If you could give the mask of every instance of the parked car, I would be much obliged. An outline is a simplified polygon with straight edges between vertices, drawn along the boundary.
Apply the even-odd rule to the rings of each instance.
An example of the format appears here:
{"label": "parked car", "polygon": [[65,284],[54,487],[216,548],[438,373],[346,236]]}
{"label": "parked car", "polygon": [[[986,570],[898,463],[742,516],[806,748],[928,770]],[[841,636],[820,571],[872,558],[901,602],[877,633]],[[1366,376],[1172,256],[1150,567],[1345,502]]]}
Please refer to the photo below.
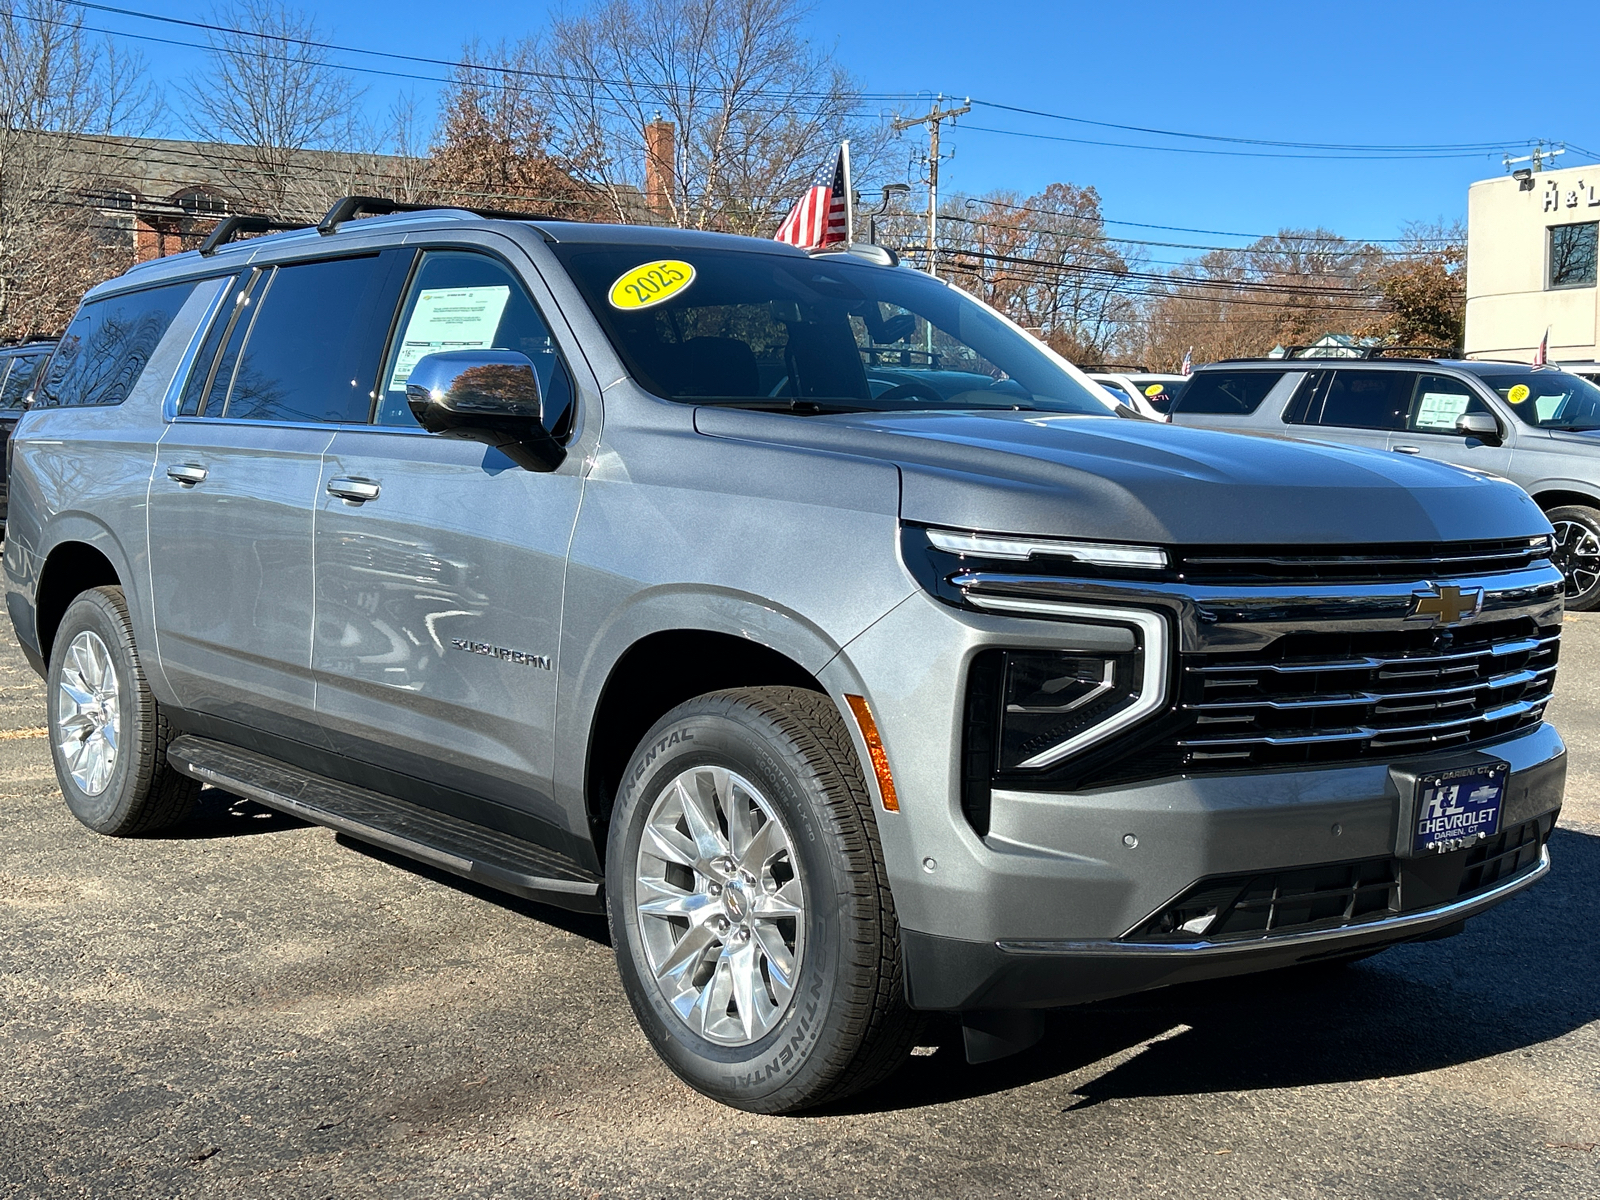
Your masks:
{"label": "parked car", "polygon": [[753,1111],[795,1111],[883,1080],[915,1044],[921,1012],[959,1013],[973,1061],[1024,1049],[1041,1034],[1040,1010],[1191,980],[1365,955],[1403,940],[1443,936],[1546,874],[1566,750],[1543,716],[1554,683],[1563,605],[1547,520],[1520,489],[1432,462],[1113,418],[1087,378],[997,313],[872,246],[812,256],[780,243],[671,229],[518,220],[351,198],[310,229],[230,242],[261,219],[227,218],[199,251],[140,265],[86,296],[17,430],[5,600],[25,655],[46,678],[48,738],[66,805],[91,830],[129,836],[180,822],[204,782],[520,896],[608,915],[624,989],[645,1032],[673,1071],[709,1096]]}
{"label": "parked car", "polygon": [[1138,411],[1154,420],[1167,420],[1173,398],[1181,391],[1188,377],[1178,374],[1153,373],[1144,371],[1099,369],[1085,368],[1091,379],[1105,387]]}
{"label": "parked car", "polygon": [[1574,362],[1557,364],[1563,369],[1579,375],[1592,383],[1600,385],[1600,362]]}
{"label": "parked car", "polygon": [[0,531],[5,527],[8,503],[8,495],[5,463],[10,436],[23,409],[24,402],[39,368],[55,344],[54,340],[38,338],[0,346]]}
{"label": "parked car", "polygon": [[1566,607],[1584,612],[1600,607],[1600,387],[1567,370],[1508,362],[1431,359],[1357,360],[1233,360],[1201,367],[1173,409],[1176,424],[1333,441],[1450,463],[1509,479],[1523,488],[1543,509],[1556,531],[1556,562],[1566,579]]}

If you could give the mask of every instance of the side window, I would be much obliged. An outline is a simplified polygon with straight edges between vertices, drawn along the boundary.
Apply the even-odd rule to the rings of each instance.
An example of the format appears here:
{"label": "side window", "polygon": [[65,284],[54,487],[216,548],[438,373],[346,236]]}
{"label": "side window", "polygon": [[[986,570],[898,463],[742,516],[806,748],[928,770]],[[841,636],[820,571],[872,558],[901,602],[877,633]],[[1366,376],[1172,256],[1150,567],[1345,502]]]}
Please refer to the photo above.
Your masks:
{"label": "side window", "polygon": [[1454,378],[1434,375],[1422,375],[1417,385],[1406,427],[1410,432],[1442,434],[1455,434],[1457,418],[1469,413],[1488,413],[1488,409],[1465,382]]}
{"label": "side window", "polygon": [[[202,412],[205,399],[219,376],[222,380],[222,394],[211,414],[220,416],[237,351],[254,311],[250,300],[265,272],[258,269],[249,269],[235,276],[228,286],[230,297],[217,312],[200,350],[195,358],[180,401],[179,416],[195,416]],[[225,343],[229,344],[230,354],[221,364],[217,362],[218,349]]]}
{"label": "side window", "polygon": [[1332,377],[1322,393],[1320,405],[1313,403],[1306,422],[1312,424],[1378,430],[1399,430],[1404,429],[1416,375],[1409,372],[1337,369],[1330,373]]}
{"label": "side window", "polygon": [[203,414],[231,419],[300,422],[367,423],[370,415],[377,366],[393,310],[392,299],[385,301],[391,263],[375,255],[279,266],[252,293],[249,307],[255,308],[235,362],[229,361],[238,342],[239,324],[237,320],[207,396]]}
{"label": "side window", "polygon": [[1254,412],[1286,372],[1269,370],[1229,371],[1203,371],[1192,377],[1172,405],[1172,412],[1183,414],[1247,415]]}
{"label": "side window", "polygon": [[14,411],[19,409],[36,374],[46,355],[42,354],[16,355],[11,359],[10,368],[0,389],[0,411]]}
{"label": "side window", "polygon": [[40,406],[100,406],[121,404],[133,387],[170,324],[194,288],[196,281],[188,281],[95,300],[82,305],[57,347],[36,398]]}
{"label": "side window", "polygon": [[417,424],[406,401],[405,385],[416,362],[429,353],[452,350],[495,349],[518,351],[532,360],[539,379],[546,421],[553,433],[560,437],[570,420],[573,388],[546,324],[519,279],[503,264],[487,255],[457,251],[426,252],[408,290],[383,375],[383,387],[376,420],[379,425],[413,427]]}

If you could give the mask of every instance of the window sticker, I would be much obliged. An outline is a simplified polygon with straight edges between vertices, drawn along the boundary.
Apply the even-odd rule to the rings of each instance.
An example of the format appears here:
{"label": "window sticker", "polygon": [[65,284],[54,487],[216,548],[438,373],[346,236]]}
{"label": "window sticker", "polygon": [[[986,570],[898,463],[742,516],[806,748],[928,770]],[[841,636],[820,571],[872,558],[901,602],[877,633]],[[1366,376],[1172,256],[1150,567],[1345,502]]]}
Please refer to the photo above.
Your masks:
{"label": "window sticker", "polygon": [[1425,392],[1421,398],[1416,419],[1416,428],[1420,430],[1435,430],[1453,432],[1458,418],[1466,411],[1471,398],[1462,394]]}
{"label": "window sticker", "polygon": [[423,356],[437,352],[491,347],[510,296],[510,287],[505,285],[424,290],[419,294],[402,338],[388,390],[403,390],[413,368]]}
{"label": "window sticker", "polygon": [[1150,398],[1154,398],[1162,394],[1164,390],[1164,385],[1159,383],[1148,385],[1144,390],[1144,394]]}
{"label": "window sticker", "polygon": [[624,310],[633,310],[647,308],[661,303],[690,286],[696,277],[695,269],[691,264],[678,260],[656,260],[636,267],[626,272],[613,283],[607,297],[613,307]]}
{"label": "window sticker", "polygon": [[1514,404],[1518,404],[1527,400],[1530,394],[1530,390],[1528,386],[1524,384],[1517,384],[1511,388],[1507,394],[1507,399]]}

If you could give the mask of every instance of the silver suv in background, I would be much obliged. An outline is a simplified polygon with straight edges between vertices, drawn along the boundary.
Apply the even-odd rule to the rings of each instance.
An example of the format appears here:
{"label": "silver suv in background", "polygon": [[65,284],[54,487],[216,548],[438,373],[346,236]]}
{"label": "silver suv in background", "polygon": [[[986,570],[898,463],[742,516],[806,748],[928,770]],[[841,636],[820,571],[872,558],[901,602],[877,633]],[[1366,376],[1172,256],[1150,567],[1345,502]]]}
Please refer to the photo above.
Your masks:
{"label": "silver suv in background", "polygon": [[1543,717],[1555,680],[1563,602],[1545,517],[1516,487],[1427,462],[1116,418],[1088,379],[995,311],[872,246],[812,256],[780,243],[679,230],[515,219],[350,198],[313,228],[230,242],[252,219],[227,218],[200,251],[141,265],[86,296],[17,430],[5,600],[23,651],[45,676],[50,744],[66,805],[90,829],[126,837],[181,822],[205,782],[524,897],[608,915],[623,987],[645,1032],[673,1071],[710,1096],[754,1111],[796,1111],[883,1080],[907,1055],[924,1012],[959,1013],[974,1061],[1024,1049],[1041,1033],[1039,1010],[1207,977],[1364,955],[1404,940],[1444,935],[1543,876],[1564,786],[1565,747]]}
{"label": "silver suv in background", "polygon": [[1600,608],[1600,386],[1569,370],[1498,361],[1431,359],[1350,359],[1228,360],[1200,367],[1173,409],[1173,423],[1223,430],[1322,440],[1445,462],[1508,479],[1522,487],[1545,512],[1555,529],[1557,564],[1565,576],[1567,608],[1584,611]]}

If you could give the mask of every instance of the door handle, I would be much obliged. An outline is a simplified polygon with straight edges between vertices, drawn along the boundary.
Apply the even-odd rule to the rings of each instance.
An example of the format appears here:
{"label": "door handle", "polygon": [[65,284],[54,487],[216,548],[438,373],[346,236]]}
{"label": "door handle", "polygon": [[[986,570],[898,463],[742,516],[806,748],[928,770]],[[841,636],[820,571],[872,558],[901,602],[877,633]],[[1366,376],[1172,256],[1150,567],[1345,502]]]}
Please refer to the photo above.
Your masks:
{"label": "door handle", "polygon": [[1410,455],[1415,455],[1421,453],[1421,447],[1412,445],[1397,445],[1392,447],[1395,452]]}
{"label": "door handle", "polygon": [[346,477],[338,477],[329,480],[326,486],[327,493],[353,504],[360,504],[377,498],[380,493],[380,486],[377,482],[365,479]]}
{"label": "door handle", "polygon": [[207,478],[208,472],[206,467],[196,464],[175,464],[167,468],[166,473],[168,477],[183,487],[190,489]]}

